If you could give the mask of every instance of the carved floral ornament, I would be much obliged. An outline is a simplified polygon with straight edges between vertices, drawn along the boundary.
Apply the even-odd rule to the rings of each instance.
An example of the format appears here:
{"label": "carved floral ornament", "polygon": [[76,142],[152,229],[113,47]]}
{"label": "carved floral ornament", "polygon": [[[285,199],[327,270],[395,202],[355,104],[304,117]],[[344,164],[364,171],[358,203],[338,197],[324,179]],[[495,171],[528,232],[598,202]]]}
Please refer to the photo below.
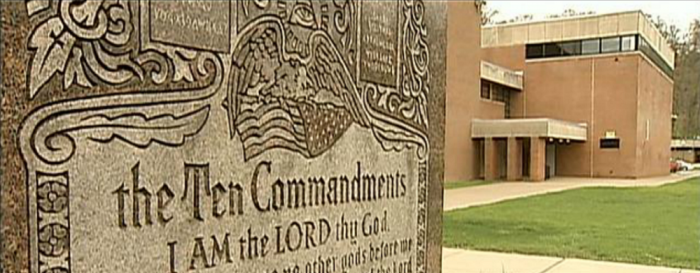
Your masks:
{"label": "carved floral ornament", "polygon": [[[28,41],[28,49],[34,52],[30,65],[28,87],[30,98],[36,97],[51,78],[62,76],[63,91],[73,88],[91,89],[101,86],[121,92],[105,96],[79,98],[63,103],[58,102],[44,105],[34,111],[24,124],[20,141],[29,142],[30,152],[25,157],[36,158],[40,162],[51,165],[62,164],[74,154],[75,146],[74,134],[81,132],[87,139],[103,143],[118,139],[137,148],[145,148],[154,143],[172,146],[182,145],[186,137],[195,135],[204,125],[209,115],[210,106],[202,103],[217,92],[223,80],[223,65],[219,57],[209,52],[195,51],[179,47],[161,46],[139,51],[138,36],[132,21],[136,20],[133,1],[67,1],[28,1],[26,5],[31,20],[37,21]],[[149,111],[150,107],[157,105],[173,105],[190,104],[193,110],[183,112],[166,109],[160,112]]]}
{"label": "carved floral ornament", "polygon": [[[128,84],[164,84],[202,82],[206,75],[224,73],[220,67],[213,73],[204,66],[205,62],[221,63],[221,57],[205,51],[192,50],[181,47],[162,45],[143,51],[138,50],[136,30],[132,21],[136,19],[129,0],[83,1],[67,0],[63,1],[27,1],[27,9],[31,17],[46,18],[36,26],[29,40],[29,49],[35,52],[30,68],[28,86],[30,98],[34,98],[52,77],[59,75],[63,77],[63,91],[75,86],[88,89],[97,85],[118,87]],[[398,27],[402,32],[401,64],[398,69],[401,81],[398,88],[387,88],[368,82],[354,95],[340,97],[355,98],[344,105],[362,111],[350,111],[362,125],[370,128],[385,149],[398,151],[416,145],[420,158],[425,158],[428,149],[427,131],[429,126],[427,111],[429,86],[427,32],[423,19],[425,11],[422,1],[403,0],[403,25]],[[332,25],[342,36],[336,45],[321,25],[312,27],[315,34],[301,39],[299,44],[325,47],[318,49],[337,63],[332,65],[339,71],[351,71],[346,60],[352,60],[353,49],[349,38],[353,32],[348,26],[355,17],[352,13],[357,2],[336,0],[332,3],[341,10],[334,13]],[[201,124],[201,115],[195,116],[195,112],[184,113],[164,113],[159,117],[170,116],[170,119],[155,119],[143,113],[138,114],[144,129],[170,126],[159,122],[178,122],[188,131],[177,133],[180,137],[168,137],[162,133],[150,139],[133,139],[144,137],[126,136],[118,133],[95,138],[103,140],[118,138],[139,147],[155,142],[182,144],[183,137],[200,129],[186,124]],[[314,18],[313,9],[300,7],[299,14],[288,15],[290,19],[279,22],[282,29],[312,26],[303,22],[310,15],[311,22],[327,20],[323,18]],[[247,88],[232,78],[227,89],[234,90],[224,103],[228,105],[229,119],[236,117],[241,110],[232,108],[241,103],[234,101]],[[352,95],[359,86],[350,74],[330,81],[340,83],[326,88],[340,88]],[[257,30],[271,26],[263,20],[255,20],[240,29],[254,36]],[[308,64],[308,58],[317,58],[319,54],[306,57],[290,51],[282,62],[289,61],[293,56]],[[282,31],[276,43],[285,44],[285,40],[296,39],[294,32]],[[103,125],[115,123],[115,116],[94,112],[91,117],[103,116]],[[235,40],[242,44],[255,43],[257,38],[239,32],[241,38]],[[73,130],[62,130],[45,136],[49,140],[57,140],[78,127]],[[209,81],[210,90],[207,96],[191,100],[206,99],[220,88]],[[94,128],[98,119],[84,117],[80,121]],[[263,9],[271,4],[267,1],[253,1],[251,5]],[[56,154],[57,147],[48,147],[47,152]],[[318,88],[324,88],[325,80],[317,83]],[[230,120],[233,135],[236,120]],[[236,59],[241,54],[234,54],[234,69]],[[308,49],[303,49],[302,53],[310,54]],[[289,50],[285,45],[282,54]],[[258,62],[255,67],[267,64]],[[198,74],[191,70],[196,66]],[[327,75],[348,74],[344,72]],[[242,7],[250,6],[242,3]]]}
{"label": "carved floral ornament", "polygon": [[[159,52],[152,52],[136,55],[129,44],[135,31],[132,21],[133,15],[129,7],[130,1],[122,0],[112,0],[78,1],[73,0],[55,1],[32,0],[26,3],[30,18],[48,14],[48,18],[36,26],[29,39],[28,48],[35,52],[30,66],[28,88],[30,98],[34,98],[45,84],[56,74],[63,76],[63,91],[75,85],[87,88],[100,84],[117,85],[126,83],[135,78],[143,82],[150,72],[152,83],[163,84],[169,76],[173,82],[185,81],[192,82],[196,80],[187,62],[196,59],[197,53],[183,48],[165,47]],[[167,61],[173,62],[174,70],[171,74]],[[87,77],[86,68],[95,78]],[[156,64],[149,67],[148,63]]]}

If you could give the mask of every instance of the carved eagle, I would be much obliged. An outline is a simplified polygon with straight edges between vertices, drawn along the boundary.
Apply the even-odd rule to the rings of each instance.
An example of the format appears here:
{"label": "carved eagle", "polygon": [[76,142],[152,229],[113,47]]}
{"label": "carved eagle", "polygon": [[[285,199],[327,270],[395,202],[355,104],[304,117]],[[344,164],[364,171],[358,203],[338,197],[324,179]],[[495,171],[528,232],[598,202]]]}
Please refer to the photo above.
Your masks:
{"label": "carved eagle", "polygon": [[299,153],[308,158],[316,157],[327,150],[354,124],[369,128],[369,118],[348,67],[329,35],[318,27],[313,18],[313,11],[309,6],[297,5],[287,21],[274,16],[260,17],[245,27],[234,50],[228,97],[224,103],[229,115],[231,135],[238,134],[243,143],[246,161],[272,149],[280,148]]}

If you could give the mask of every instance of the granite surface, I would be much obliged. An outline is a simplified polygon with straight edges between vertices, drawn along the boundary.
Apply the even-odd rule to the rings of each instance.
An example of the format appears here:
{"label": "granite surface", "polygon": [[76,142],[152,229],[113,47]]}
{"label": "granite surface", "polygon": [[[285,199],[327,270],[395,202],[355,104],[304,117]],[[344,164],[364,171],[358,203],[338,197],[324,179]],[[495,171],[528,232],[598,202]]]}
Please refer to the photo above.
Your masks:
{"label": "granite surface", "polygon": [[7,272],[400,272],[440,272],[445,88],[446,3],[410,0],[392,2],[336,1],[141,1],[52,1],[2,2],[2,83],[1,148],[2,267]]}

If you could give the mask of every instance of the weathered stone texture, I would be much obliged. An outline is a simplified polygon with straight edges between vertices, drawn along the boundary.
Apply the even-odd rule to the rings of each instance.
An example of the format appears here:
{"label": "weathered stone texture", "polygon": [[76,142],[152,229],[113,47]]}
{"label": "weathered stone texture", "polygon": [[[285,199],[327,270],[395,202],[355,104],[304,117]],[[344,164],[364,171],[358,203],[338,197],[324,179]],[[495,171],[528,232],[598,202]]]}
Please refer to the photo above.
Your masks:
{"label": "weathered stone texture", "polygon": [[107,1],[35,1],[2,3],[2,244],[3,268],[8,272],[249,272],[434,272],[440,269],[445,87],[445,3],[406,0],[388,3],[357,1],[142,1]]}

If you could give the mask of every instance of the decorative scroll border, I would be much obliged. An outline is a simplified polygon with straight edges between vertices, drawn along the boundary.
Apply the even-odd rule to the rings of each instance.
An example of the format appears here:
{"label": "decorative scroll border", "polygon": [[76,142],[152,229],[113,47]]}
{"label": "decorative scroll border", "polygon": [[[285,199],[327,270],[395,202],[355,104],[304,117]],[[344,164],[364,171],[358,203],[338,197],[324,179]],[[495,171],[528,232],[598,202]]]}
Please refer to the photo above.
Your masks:
{"label": "decorative scroll border", "polygon": [[[183,145],[187,139],[199,133],[208,120],[210,107],[206,102],[222,87],[224,70],[221,57],[215,54],[155,44],[141,48],[133,23],[140,15],[136,2],[120,1],[107,2],[97,1],[52,1],[34,0],[26,3],[30,21],[37,21],[28,43],[28,51],[33,52],[28,78],[29,99],[42,95],[53,76],[61,76],[63,91],[68,92],[108,86],[119,93],[108,94],[46,103],[30,112],[21,124],[18,139],[26,173],[29,231],[29,271],[33,273],[71,273],[69,200],[70,176],[65,166],[72,158],[77,148],[75,138],[84,138],[103,143],[118,139],[137,149],[146,149],[154,143],[173,147]],[[154,111],[155,106],[166,111]],[[135,129],[146,134],[132,133]]]}
{"label": "decorative scroll border", "polygon": [[[430,55],[427,40],[428,31],[424,20],[425,8],[423,0],[401,0],[402,6],[403,20],[399,20],[399,48],[398,57],[399,67],[398,88],[387,87],[372,83],[366,82],[360,84],[362,101],[366,104],[375,137],[386,151],[398,151],[415,148],[418,161],[417,209],[416,254],[416,272],[426,272],[427,262],[427,249],[428,173],[430,161],[430,144],[428,134],[429,126],[427,97],[429,92],[430,75],[429,71]],[[358,79],[360,62],[358,60]]]}
{"label": "decorative scroll border", "polygon": [[[107,142],[118,137],[135,147],[144,149],[154,142],[178,147],[201,130],[209,117],[209,105],[204,102],[220,89],[224,77],[222,58],[214,54],[164,46],[152,46],[143,51],[126,45],[126,39],[137,39],[130,21],[139,18],[128,6],[95,6],[88,4],[76,18],[73,0],[60,1],[28,1],[27,6],[30,17],[45,18],[32,33],[28,50],[35,52],[30,71],[30,97],[37,96],[44,84],[57,74],[63,75],[63,88],[86,88],[115,84],[121,86],[147,84],[177,86],[171,91],[164,91],[170,88],[125,92],[46,104],[31,112],[21,125],[19,139],[26,170],[29,223],[29,258],[38,264],[30,264],[30,273],[71,273],[70,263],[69,174],[64,168],[76,150],[74,134],[85,133],[94,140]],[[369,83],[360,86],[360,95],[370,118],[372,132],[386,151],[398,151],[415,148],[418,161],[416,256],[416,272],[426,272],[427,244],[427,224],[429,152],[427,97],[429,90],[429,52],[427,44],[427,31],[423,17],[425,10],[423,0],[398,0],[403,2],[403,22],[399,20],[400,38],[398,89],[388,88]],[[102,135],[91,133],[94,128],[127,128],[113,110],[122,108],[139,109],[132,115],[141,118],[140,128],[146,130],[165,126],[183,128],[174,135],[156,136],[146,140],[117,134]],[[148,109],[157,104],[196,106],[197,111],[185,113],[150,116]],[[34,43],[34,36],[43,31],[57,37],[54,47],[42,48],[42,43]],[[123,33],[113,33],[108,23],[121,21],[124,25]],[[192,83],[187,88],[179,83]],[[82,16],[88,20],[75,21]],[[110,16],[121,16],[118,21]],[[40,78],[31,78],[37,74],[41,74]]]}

